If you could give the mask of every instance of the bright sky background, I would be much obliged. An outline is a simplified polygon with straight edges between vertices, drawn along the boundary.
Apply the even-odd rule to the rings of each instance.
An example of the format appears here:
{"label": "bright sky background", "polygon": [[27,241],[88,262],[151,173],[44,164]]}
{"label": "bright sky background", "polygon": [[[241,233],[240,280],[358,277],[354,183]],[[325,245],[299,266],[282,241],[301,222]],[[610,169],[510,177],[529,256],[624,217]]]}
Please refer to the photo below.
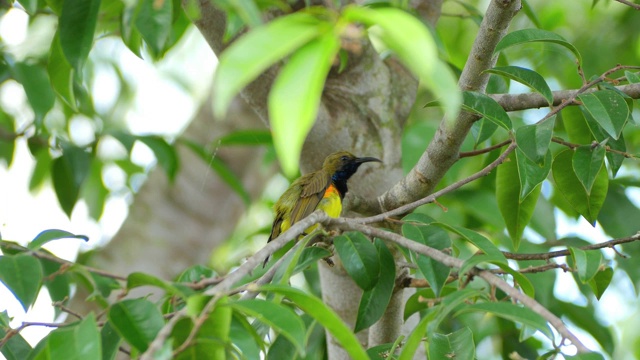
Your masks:
{"label": "bright sky background", "polygon": [[[134,133],[176,134],[183,128],[192,115],[211,82],[215,59],[210,49],[197,32],[193,28],[177,48],[172,50],[158,66],[138,58],[116,40],[105,38],[97,42],[90,56],[95,58],[106,57],[116,58],[126,76],[136,82],[136,105],[127,115],[126,121]],[[91,240],[89,244],[84,244],[80,241],[68,240],[49,243],[46,247],[62,258],[73,260],[79,249],[85,249],[105,242],[113,236],[127,215],[127,200],[123,198],[111,198],[108,202],[102,219],[98,223],[90,219],[85,204],[81,202],[77,204],[70,220],[60,209],[54,193],[48,186],[32,194],[27,188],[34,163],[24,142],[20,140],[11,169],[0,167],[0,229],[3,239],[27,242],[44,229],[59,228],[73,233],[87,235]],[[626,279],[618,289],[608,289],[600,301],[602,310],[598,315],[609,324],[620,322],[635,313],[635,296],[632,285]],[[42,291],[33,309],[25,314],[17,301],[7,289],[0,285],[0,311],[7,310],[13,319],[12,326],[17,327],[24,321],[54,321],[50,300],[46,291]],[[21,10],[11,9],[0,21],[0,37],[8,46],[19,46],[25,42],[27,16]],[[31,118],[25,94],[17,83],[13,82],[0,87],[0,106],[8,112],[21,114],[17,118],[27,123]],[[599,227],[594,229],[582,219],[576,222],[558,212],[558,237],[578,234],[587,240],[598,242],[608,239]],[[118,95],[117,83],[113,78],[110,70],[104,69],[98,73],[100,88],[93,89],[97,107],[109,107]],[[584,305],[586,299],[578,291],[570,275],[560,273],[555,292],[560,299]],[[29,327],[21,333],[33,346],[51,329],[40,327]],[[153,163],[153,154],[142,146],[136,149],[134,156],[140,164]],[[79,136],[92,136],[93,129],[80,118],[73,127]],[[123,175],[115,171],[106,175],[105,181],[124,181]],[[189,93],[174,83],[174,77],[179,77],[187,86]],[[598,348],[587,336],[577,332],[590,348]]]}

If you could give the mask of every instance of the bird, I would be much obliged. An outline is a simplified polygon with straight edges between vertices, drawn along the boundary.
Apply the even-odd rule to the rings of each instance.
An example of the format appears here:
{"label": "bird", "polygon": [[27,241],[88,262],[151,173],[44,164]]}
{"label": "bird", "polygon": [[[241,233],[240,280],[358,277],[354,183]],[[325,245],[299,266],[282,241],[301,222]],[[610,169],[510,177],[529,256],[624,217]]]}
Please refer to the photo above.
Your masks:
{"label": "bird", "polygon": [[[358,157],[346,151],[340,151],[329,155],[325,159],[321,169],[302,176],[295,180],[274,205],[275,216],[267,243],[274,239],[284,232],[297,222],[303,219],[318,209],[323,210],[328,216],[336,218],[340,216],[342,209],[342,202],[348,190],[347,181],[353,175],[364,162],[383,162],[375,157]],[[308,234],[318,226],[314,225],[304,231]],[[263,266],[268,262],[269,256],[264,261]]]}

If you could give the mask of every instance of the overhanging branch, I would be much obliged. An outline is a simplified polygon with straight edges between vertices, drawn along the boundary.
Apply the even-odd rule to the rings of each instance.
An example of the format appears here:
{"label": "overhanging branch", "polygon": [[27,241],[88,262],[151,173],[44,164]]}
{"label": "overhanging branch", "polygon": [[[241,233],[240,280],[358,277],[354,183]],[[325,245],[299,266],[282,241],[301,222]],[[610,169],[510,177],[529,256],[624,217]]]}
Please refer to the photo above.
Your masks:
{"label": "overhanging branch", "polygon": [[[497,102],[508,112],[518,111],[538,108],[549,107],[547,100],[538,93],[523,93],[519,94],[493,94],[489,95]],[[581,90],[562,90],[553,92],[553,106],[557,106],[573,98]],[[615,88],[634,99],[640,99],[640,83],[630,84],[619,86]],[[581,93],[588,93],[596,91],[599,89],[592,88]],[[579,105],[574,100],[568,105]]]}

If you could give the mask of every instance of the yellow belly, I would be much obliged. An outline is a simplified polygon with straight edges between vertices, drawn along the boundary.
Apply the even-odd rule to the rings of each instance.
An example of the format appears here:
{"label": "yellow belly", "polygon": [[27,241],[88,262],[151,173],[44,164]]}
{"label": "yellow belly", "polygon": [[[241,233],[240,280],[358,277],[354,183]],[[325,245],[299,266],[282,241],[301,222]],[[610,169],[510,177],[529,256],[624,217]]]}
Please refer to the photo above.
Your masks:
{"label": "yellow belly", "polygon": [[[341,199],[338,192],[336,188],[331,185],[326,191],[323,198],[321,199],[316,208],[324,211],[327,215],[331,217],[336,218],[340,216],[342,210]],[[291,227],[290,219],[286,219],[281,225],[281,232],[285,231]],[[308,234],[314,230],[319,226],[316,224],[306,229],[304,233]]]}

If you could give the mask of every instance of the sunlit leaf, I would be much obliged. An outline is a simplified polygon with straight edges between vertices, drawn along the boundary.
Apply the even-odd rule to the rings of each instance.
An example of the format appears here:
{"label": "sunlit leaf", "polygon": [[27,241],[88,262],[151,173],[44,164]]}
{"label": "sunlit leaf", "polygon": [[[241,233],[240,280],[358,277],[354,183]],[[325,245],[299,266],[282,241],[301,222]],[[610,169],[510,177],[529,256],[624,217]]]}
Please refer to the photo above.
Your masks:
{"label": "sunlit leaf", "polygon": [[580,95],[577,98],[582,102],[583,106],[592,116],[602,128],[608,134],[614,139],[618,139],[627,121],[629,114],[629,108],[624,98],[616,92],[611,90],[603,90]]}
{"label": "sunlit leaf", "polygon": [[45,230],[39,233],[27,246],[30,250],[37,250],[45,244],[51,241],[61,239],[69,238],[73,238],[82,240],[86,242],[90,239],[84,235],[77,235],[63,230],[53,229],[48,229],[50,230]]}
{"label": "sunlit leaf", "polygon": [[291,177],[298,173],[298,163],[305,138],[315,122],[326,78],[340,45],[339,40],[333,33],[328,33],[311,41],[293,53],[288,62],[283,68],[273,84],[268,101],[268,105],[274,145],[284,173]]}
{"label": "sunlit leaf", "polygon": [[456,79],[451,71],[438,57],[438,52],[433,37],[421,21],[412,15],[399,9],[390,7],[370,8],[352,6],[346,8],[342,15],[346,20],[361,23],[369,26],[369,33],[381,40],[420,80],[429,89],[438,97],[445,110],[446,115],[450,120],[456,117],[462,100]]}
{"label": "sunlit leaf", "polygon": [[608,267],[603,270],[597,272],[593,278],[588,281],[588,283],[597,299],[599,300],[610,284],[613,277],[614,272],[612,268]]}
{"label": "sunlit leaf", "polygon": [[35,258],[29,255],[22,254],[16,255],[6,255],[0,256],[0,280],[16,297],[26,312],[34,302],[42,284],[43,272],[40,262]]}
{"label": "sunlit leaf", "polygon": [[281,17],[262,26],[256,27],[236,41],[220,55],[213,84],[213,90],[216,95],[214,99],[214,109],[216,117],[223,117],[234,97],[248,84],[269,67],[306,43],[319,34],[319,22],[314,16],[304,13],[296,13],[291,15]]}
{"label": "sunlit leaf", "polygon": [[495,67],[486,71],[487,72],[503,76],[521,83],[529,87],[543,96],[551,106],[553,103],[553,95],[548,85],[543,77],[538,73],[532,70],[516,66],[506,66],[504,67]]}
{"label": "sunlit leaf", "polygon": [[569,248],[574,262],[577,269],[578,276],[582,283],[586,283],[590,281],[595,276],[599,269],[602,258],[602,253],[598,250],[589,251],[573,247]]}
{"label": "sunlit leaf", "polygon": [[600,170],[604,165],[604,160],[606,151],[604,146],[599,145],[595,146],[585,145],[575,149],[572,160],[572,167],[578,179],[584,187],[587,193],[591,193],[592,186]]}
{"label": "sunlit leaf", "polygon": [[538,164],[542,164],[548,151],[552,136],[556,117],[555,115],[541,123],[533,125],[527,125],[520,127],[516,130],[516,141],[520,150],[532,161]]}
{"label": "sunlit leaf", "polygon": [[65,0],[62,5],[59,24],[59,34],[62,51],[71,66],[78,71],[81,69],[92,47],[101,0]]}
{"label": "sunlit leaf", "polygon": [[551,169],[552,163],[552,158],[551,151],[547,151],[546,157],[541,165],[533,162],[518,149],[515,149],[515,155],[517,166],[518,175],[521,189],[519,195],[519,201],[522,203],[547,177]]}
{"label": "sunlit leaf", "polygon": [[576,47],[557,34],[546,30],[538,29],[523,29],[511,32],[504,36],[496,46],[494,50],[494,54],[512,46],[533,42],[549,42],[558,44],[563,46],[574,53],[579,63],[582,63],[582,59],[581,55]]}
{"label": "sunlit leaf", "polygon": [[463,94],[463,101],[462,108],[467,111],[477,114],[505,129],[509,131],[512,127],[511,120],[504,109],[494,100],[490,97],[484,94],[476,92],[466,91]]}

